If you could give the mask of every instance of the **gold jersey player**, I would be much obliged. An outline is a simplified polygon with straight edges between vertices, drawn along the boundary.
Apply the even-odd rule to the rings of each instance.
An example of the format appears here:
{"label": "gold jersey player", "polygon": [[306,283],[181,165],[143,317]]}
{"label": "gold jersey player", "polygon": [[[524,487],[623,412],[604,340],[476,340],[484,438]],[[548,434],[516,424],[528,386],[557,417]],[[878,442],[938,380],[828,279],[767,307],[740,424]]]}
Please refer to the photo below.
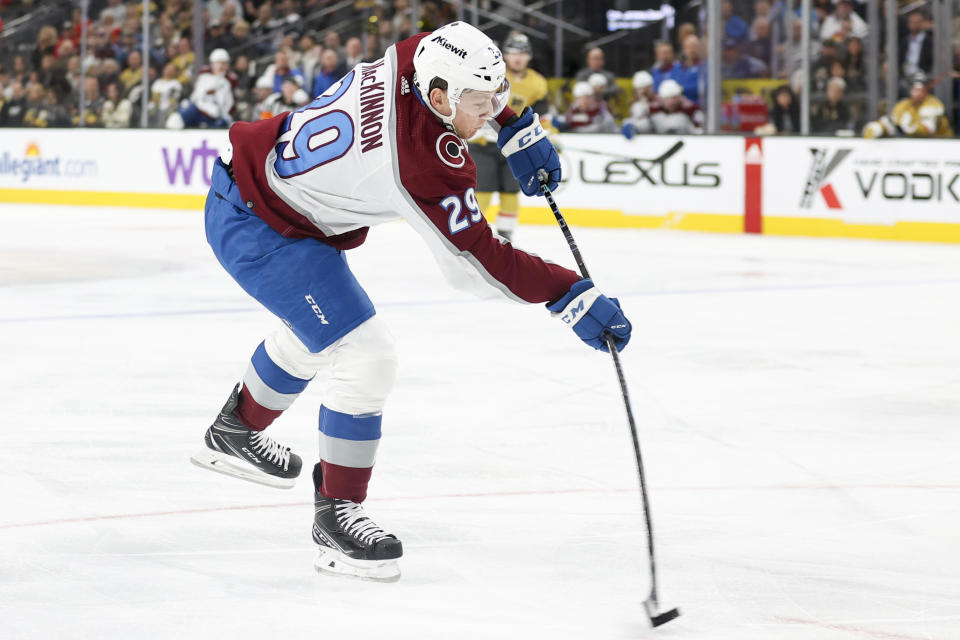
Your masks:
{"label": "gold jersey player", "polygon": [[[477,200],[481,211],[488,211],[494,193],[500,193],[500,208],[496,220],[496,228],[499,235],[510,241],[517,226],[519,205],[518,198],[519,186],[497,145],[497,134],[492,126],[486,126],[469,143],[469,152],[477,167]],[[509,105],[517,114],[530,106],[538,114],[544,114],[548,108],[546,97],[548,93],[547,81],[542,75],[528,67],[532,57],[532,49],[528,37],[521,33],[513,33],[506,39],[503,49],[506,73],[511,89]]]}

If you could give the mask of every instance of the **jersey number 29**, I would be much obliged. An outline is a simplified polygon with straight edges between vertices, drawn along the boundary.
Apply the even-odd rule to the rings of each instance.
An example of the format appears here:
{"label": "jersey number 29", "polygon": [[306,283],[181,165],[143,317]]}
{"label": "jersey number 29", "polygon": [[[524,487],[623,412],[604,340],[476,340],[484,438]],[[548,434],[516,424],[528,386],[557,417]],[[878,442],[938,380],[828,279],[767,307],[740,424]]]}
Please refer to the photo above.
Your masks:
{"label": "jersey number 29", "polygon": [[288,178],[302,174],[345,155],[354,142],[354,122],[346,112],[339,110],[323,110],[345,94],[354,80],[355,73],[351,70],[346,76],[313,101],[287,117],[285,129],[278,139],[274,167],[280,178]]}

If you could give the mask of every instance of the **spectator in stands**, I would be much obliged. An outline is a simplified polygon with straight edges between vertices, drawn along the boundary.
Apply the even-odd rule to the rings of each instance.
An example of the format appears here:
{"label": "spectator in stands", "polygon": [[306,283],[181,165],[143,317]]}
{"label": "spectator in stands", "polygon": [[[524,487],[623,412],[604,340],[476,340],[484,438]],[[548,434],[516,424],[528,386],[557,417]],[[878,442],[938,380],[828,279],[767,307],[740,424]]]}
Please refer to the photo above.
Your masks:
{"label": "spectator in stands", "polygon": [[653,85],[654,91],[658,90],[661,83],[668,78],[680,82],[683,77],[683,71],[682,66],[676,59],[675,52],[671,43],[664,41],[659,41],[655,43],[654,51],[656,62],[650,71],[653,81]]}
{"label": "spectator in stands", "polygon": [[26,111],[27,95],[27,87],[18,80],[13,79],[9,88],[9,94],[6,98],[0,111],[0,126],[7,127],[18,127],[23,125],[23,118]]}
{"label": "spectator in stands", "polygon": [[634,99],[630,106],[629,114],[621,126],[621,132],[627,139],[631,139],[634,135],[649,133],[654,129],[650,118],[652,108],[657,100],[653,87],[653,77],[648,71],[638,71],[633,75],[632,82],[634,90]]}
{"label": "spectator in stands", "polygon": [[339,34],[335,30],[330,30],[325,33],[323,40],[324,49],[333,50],[337,55],[338,61],[342,61],[345,57],[345,52],[342,46]]}
{"label": "spectator in stands", "polygon": [[863,45],[861,40],[857,38],[850,38],[847,42],[847,52],[845,64],[845,76],[848,88],[852,91],[862,91],[866,89],[866,80],[865,76],[866,68],[863,55]]}
{"label": "spectator in stands", "polygon": [[773,133],[786,134],[799,134],[801,125],[799,105],[792,89],[785,85],[777,88],[772,94],[771,124]]}
{"label": "spectator in stands", "polygon": [[192,71],[195,58],[195,54],[192,50],[192,46],[188,38],[182,37],[177,42],[175,46],[175,54],[171,60],[178,70],[178,79],[182,85],[188,85],[192,80]]}
{"label": "spectator in stands", "polygon": [[36,73],[37,81],[46,89],[53,90],[57,98],[58,102],[63,102],[68,99],[71,94],[71,87],[67,79],[65,66],[58,63],[52,54],[45,54],[41,60],[41,67]]}
{"label": "spectator in stands", "polygon": [[56,27],[46,25],[40,28],[37,37],[37,44],[31,55],[31,63],[33,69],[39,69],[44,55],[52,55],[54,54],[58,38]]}
{"label": "spectator in stands", "polygon": [[25,87],[27,82],[29,81],[29,72],[27,68],[26,61],[23,55],[15,55],[11,64],[11,80],[21,83]]}
{"label": "spectator in stands", "polygon": [[65,74],[66,79],[70,86],[70,95],[79,95],[79,87],[82,80],[80,60],[79,55],[72,55],[67,61]]}
{"label": "spectator in stands", "polygon": [[199,74],[189,103],[168,117],[166,127],[170,129],[179,129],[191,127],[227,128],[232,121],[231,112],[234,106],[233,86],[227,76],[230,63],[229,53],[222,49],[215,49],[210,55],[209,61],[211,66],[210,70]]}
{"label": "spectator in stands", "polygon": [[223,20],[223,14],[226,10],[228,18],[231,14],[235,18],[242,13],[242,8],[238,0],[206,0],[205,7],[209,17],[210,23],[219,22],[227,24],[231,22]]}
{"label": "spectator in stands", "polygon": [[112,82],[118,81],[121,71],[119,65],[115,59],[104,59],[101,63],[97,72],[97,79],[101,88]]}
{"label": "spectator in stands", "polygon": [[265,43],[273,50],[282,36],[283,26],[281,22],[273,17],[272,10],[272,4],[268,1],[260,4],[256,10],[256,18],[251,25],[251,33],[253,38],[258,41]]}
{"label": "spectator in stands", "polygon": [[597,98],[592,87],[586,82],[576,82],[573,88],[573,103],[565,115],[555,117],[552,122],[558,130],[579,133],[613,133],[617,131],[615,122],[605,102]]}
{"label": "spectator in stands", "polygon": [[814,62],[812,71],[813,79],[813,84],[816,91],[824,91],[828,80],[831,76],[834,64],[840,62],[839,48],[836,42],[832,40],[825,40],[822,45],[821,53],[818,59]]}
{"label": "spectator in stands", "polygon": [[756,24],[758,20],[766,20],[769,27],[772,18],[771,11],[771,7],[769,1],[765,0],[756,0],[754,3],[753,21],[750,26],[747,39],[752,40],[756,38]]}
{"label": "spectator in stands", "polygon": [[126,68],[120,73],[119,80],[123,86],[122,95],[128,95],[133,86],[142,80],[143,72],[142,58],[139,51],[132,51],[127,58]]}
{"label": "spectator in stands", "polygon": [[758,18],[753,21],[752,35],[749,42],[745,46],[744,53],[769,65],[772,57],[772,50],[773,44],[771,35],[770,22],[765,18]]}
{"label": "spectator in stands", "polygon": [[218,20],[209,23],[205,36],[204,42],[206,47],[221,48],[226,48],[230,45],[227,41],[227,32],[223,24]]}
{"label": "spectator in stands", "polygon": [[103,104],[102,111],[102,119],[103,125],[107,128],[126,128],[130,127],[133,107],[129,99],[122,95],[121,85],[115,82],[107,85],[106,90],[106,99]]}
{"label": "spectator in stands", "polygon": [[[101,117],[104,100],[100,94],[100,84],[97,78],[88,75],[84,81],[84,106],[82,117],[84,126],[91,127],[97,127],[102,126],[102,121]],[[76,127],[79,123],[82,115],[78,112],[73,119],[73,123]]]}
{"label": "spectator in stands", "polygon": [[679,25],[676,32],[676,41],[682,46],[688,36],[697,34],[696,27],[692,23],[686,22]]}
{"label": "spectator in stands", "polygon": [[840,131],[848,131],[852,129],[853,123],[850,114],[850,110],[845,99],[846,82],[842,78],[833,77],[827,83],[825,100],[812,106],[811,121],[811,132],[815,134],[834,134]]}
{"label": "spectator in stands", "polygon": [[280,92],[272,93],[255,108],[261,119],[273,117],[287,111],[294,111],[307,103],[310,99],[306,92],[302,90],[297,76],[287,76],[284,80]]}
{"label": "spectator in stands", "polygon": [[344,47],[345,53],[344,68],[348,70],[363,62],[364,58],[361,39],[357,37],[351,37],[346,42]]}
{"label": "spectator in stands", "polygon": [[596,73],[602,74],[607,80],[607,87],[604,93],[604,97],[608,98],[619,93],[620,89],[616,83],[616,76],[611,72],[605,69],[605,59],[603,51],[598,46],[588,51],[586,57],[586,67],[577,72],[575,79],[578,82],[587,82],[590,76]]}
{"label": "spectator in stands", "polygon": [[865,138],[885,137],[902,135],[909,137],[953,137],[953,132],[946,116],[943,103],[935,96],[929,94],[929,78],[923,72],[918,72],[910,79],[910,96],[896,104],[888,117],[884,116],[878,121],[867,124],[863,132]]}
{"label": "spectator in stands", "polygon": [[328,48],[321,55],[319,70],[313,79],[311,95],[315,97],[320,95],[341,77],[339,57],[334,49]]}
{"label": "spectator in stands", "polygon": [[277,93],[281,91],[282,83],[286,77],[293,76],[298,79],[298,84],[303,84],[304,78],[301,69],[291,67],[289,51],[281,49],[274,54],[274,62],[266,68],[262,76],[269,79],[271,83],[272,92]]}
{"label": "spectator in stands", "polygon": [[241,20],[242,12],[238,4],[228,3],[224,6],[218,21],[223,25],[225,29],[229,32],[236,23]]}
{"label": "spectator in stands", "polygon": [[298,65],[305,79],[311,79],[315,76],[315,72],[322,52],[322,47],[318,46],[313,36],[305,33],[300,39],[298,43],[298,48],[300,55],[300,59]]}
{"label": "spectator in stands", "polygon": [[278,6],[278,20],[281,32],[285,34],[291,29],[297,30],[303,19],[297,11],[296,6],[293,0],[281,0]]}
{"label": "spectator in stands", "polygon": [[682,74],[681,84],[686,98],[699,105],[701,101],[700,90],[700,79],[702,71],[701,62],[702,45],[699,37],[694,34],[689,34],[682,42],[683,53]]}
{"label": "spectator in stands", "polygon": [[152,126],[163,126],[171,113],[178,108],[183,92],[183,87],[177,78],[178,72],[175,64],[169,63],[164,66],[161,78],[151,83],[151,93],[149,102],[150,122]]}
{"label": "spectator in stands", "polygon": [[722,46],[721,77],[725,79],[738,79],[762,77],[767,76],[767,67],[762,61],[747,55],[742,54],[736,40],[728,37],[724,39]]}
{"label": "spectator in stands", "polygon": [[865,38],[868,34],[868,27],[865,21],[853,11],[853,5],[851,0],[838,0],[834,12],[824,20],[820,28],[820,40],[824,41],[833,39],[844,30],[844,23],[848,19],[850,23],[848,29],[850,37]]}
{"label": "spectator in stands", "polygon": [[747,40],[748,32],[748,28],[746,22],[741,18],[734,14],[733,5],[730,0],[723,0],[721,7],[721,19],[724,24],[724,37],[731,39],[739,45]]}
{"label": "spectator in stands", "polygon": [[899,58],[904,76],[910,77],[918,72],[929,74],[932,72],[934,55],[933,46],[933,33],[929,31],[927,17],[922,10],[914,10],[908,15],[907,24],[907,32],[899,41]]}
{"label": "spectator in stands", "polygon": [[680,84],[669,78],[662,82],[657,93],[660,103],[658,108],[653,109],[650,118],[655,133],[680,135],[700,133],[703,119],[702,112],[695,104],[684,97]]}
{"label": "spectator in stands", "polygon": [[121,24],[126,17],[127,7],[122,2],[122,0],[108,0],[107,5],[100,12],[99,17],[99,21],[102,22],[109,18],[116,24]]}

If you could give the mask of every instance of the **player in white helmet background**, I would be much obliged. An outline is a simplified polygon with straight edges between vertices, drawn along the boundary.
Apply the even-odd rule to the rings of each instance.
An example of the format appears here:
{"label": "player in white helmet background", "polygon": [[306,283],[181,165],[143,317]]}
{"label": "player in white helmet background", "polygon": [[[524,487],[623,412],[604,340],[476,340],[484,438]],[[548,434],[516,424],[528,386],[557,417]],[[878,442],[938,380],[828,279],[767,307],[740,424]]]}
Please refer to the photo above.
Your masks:
{"label": "player in white helmet background", "polygon": [[180,129],[187,127],[228,128],[232,120],[231,112],[234,106],[233,84],[228,76],[230,65],[230,56],[224,48],[213,49],[209,57],[209,69],[201,70],[196,80],[190,99],[184,102],[179,110],[169,115],[165,128]]}
{"label": "player in white helmet background", "polygon": [[[615,299],[609,299],[572,271],[515,248],[492,233],[476,200],[476,169],[464,143],[490,120],[499,128],[497,144],[525,194],[539,194],[538,171],[547,171],[552,189],[560,182],[560,160],[531,109],[517,115],[507,105],[509,90],[502,54],[489,38],[475,28],[459,21],[389,46],[382,59],[357,65],[314,100],[298,110],[255,122],[236,123],[230,130],[231,147],[215,162],[205,216],[207,238],[218,260],[240,286],[278,317],[277,328],[254,351],[243,376],[204,437],[204,446],[192,459],[198,466],[275,487],[292,488],[304,460],[263,433],[299,396],[315,376],[326,380],[319,415],[319,461],[313,468],[315,566],[318,571],[384,581],[399,579],[400,539],[373,521],[363,508],[378,449],[386,402],[398,368],[392,336],[347,262],[347,251],[363,243],[371,227],[402,218],[419,234],[451,283],[468,291],[523,303],[545,303],[551,314],[570,325],[577,337],[594,348],[605,350],[604,334],[612,334],[620,347],[626,346],[632,329]],[[423,317],[425,335],[432,319]],[[430,420],[428,410],[416,419]]]}
{"label": "player in white helmet background", "polygon": [[650,117],[652,108],[657,99],[653,87],[653,77],[649,72],[642,70],[636,72],[631,80],[634,90],[634,99],[630,106],[629,115],[622,124],[621,131],[626,138],[630,139],[637,134],[646,134],[651,132],[653,127]]}

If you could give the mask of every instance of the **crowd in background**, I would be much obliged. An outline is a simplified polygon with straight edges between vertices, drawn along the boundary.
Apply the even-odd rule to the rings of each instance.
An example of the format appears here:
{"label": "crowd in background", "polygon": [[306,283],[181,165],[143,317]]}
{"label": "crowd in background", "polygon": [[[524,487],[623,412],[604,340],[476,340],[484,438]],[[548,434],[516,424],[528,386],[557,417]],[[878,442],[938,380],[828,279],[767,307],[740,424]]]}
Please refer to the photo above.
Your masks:
{"label": "crowd in background", "polygon": [[[153,0],[147,61],[143,60],[142,1],[90,0],[85,26],[80,7],[69,6],[42,15],[32,27],[32,41],[0,56],[0,126],[51,127],[140,127],[145,66],[148,74],[146,121],[152,127],[228,126],[231,121],[259,119],[297,108],[322,92],[357,62],[377,60],[393,42],[458,18],[455,5],[425,0],[416,19],[411,16],[409,0],[369,0],[351,3],[317,0],[209,0],[202,4],[203,51],[194,51],[193,3],[186,0]],[[707,75],[704,55],[707,39],[701,6],[699,20],[679,21],[668,37],[649,45],[650,66],[625,68],[621,57],[611,65],[602,46],[581,51],[581,66],[552,93],[546,118],[560,130],[636,133],[695,133],[702,130]],[[721,74],[724,80],[766,79],[777,83],[762,99],[747,89],[739,89],[724,107],[725,129],[747,130],[747,118],[757,113],[749,129],[765,133],[796,133],[801,128],[798,95],[805,81],[800,68],[802,19],[781,0],[722,1]],[[859,132],[866,124],[865,1],[815,0],[812,21],[812,133]],[[922,84],[929,90],[934,57],[930,17],[919,7],[902,19],[899,55],[903,97]],[[37,9],[34,2],[0,0],[0,34],[5,22]],[[547,58],[535,49],[534,64],[543,73]]]}

